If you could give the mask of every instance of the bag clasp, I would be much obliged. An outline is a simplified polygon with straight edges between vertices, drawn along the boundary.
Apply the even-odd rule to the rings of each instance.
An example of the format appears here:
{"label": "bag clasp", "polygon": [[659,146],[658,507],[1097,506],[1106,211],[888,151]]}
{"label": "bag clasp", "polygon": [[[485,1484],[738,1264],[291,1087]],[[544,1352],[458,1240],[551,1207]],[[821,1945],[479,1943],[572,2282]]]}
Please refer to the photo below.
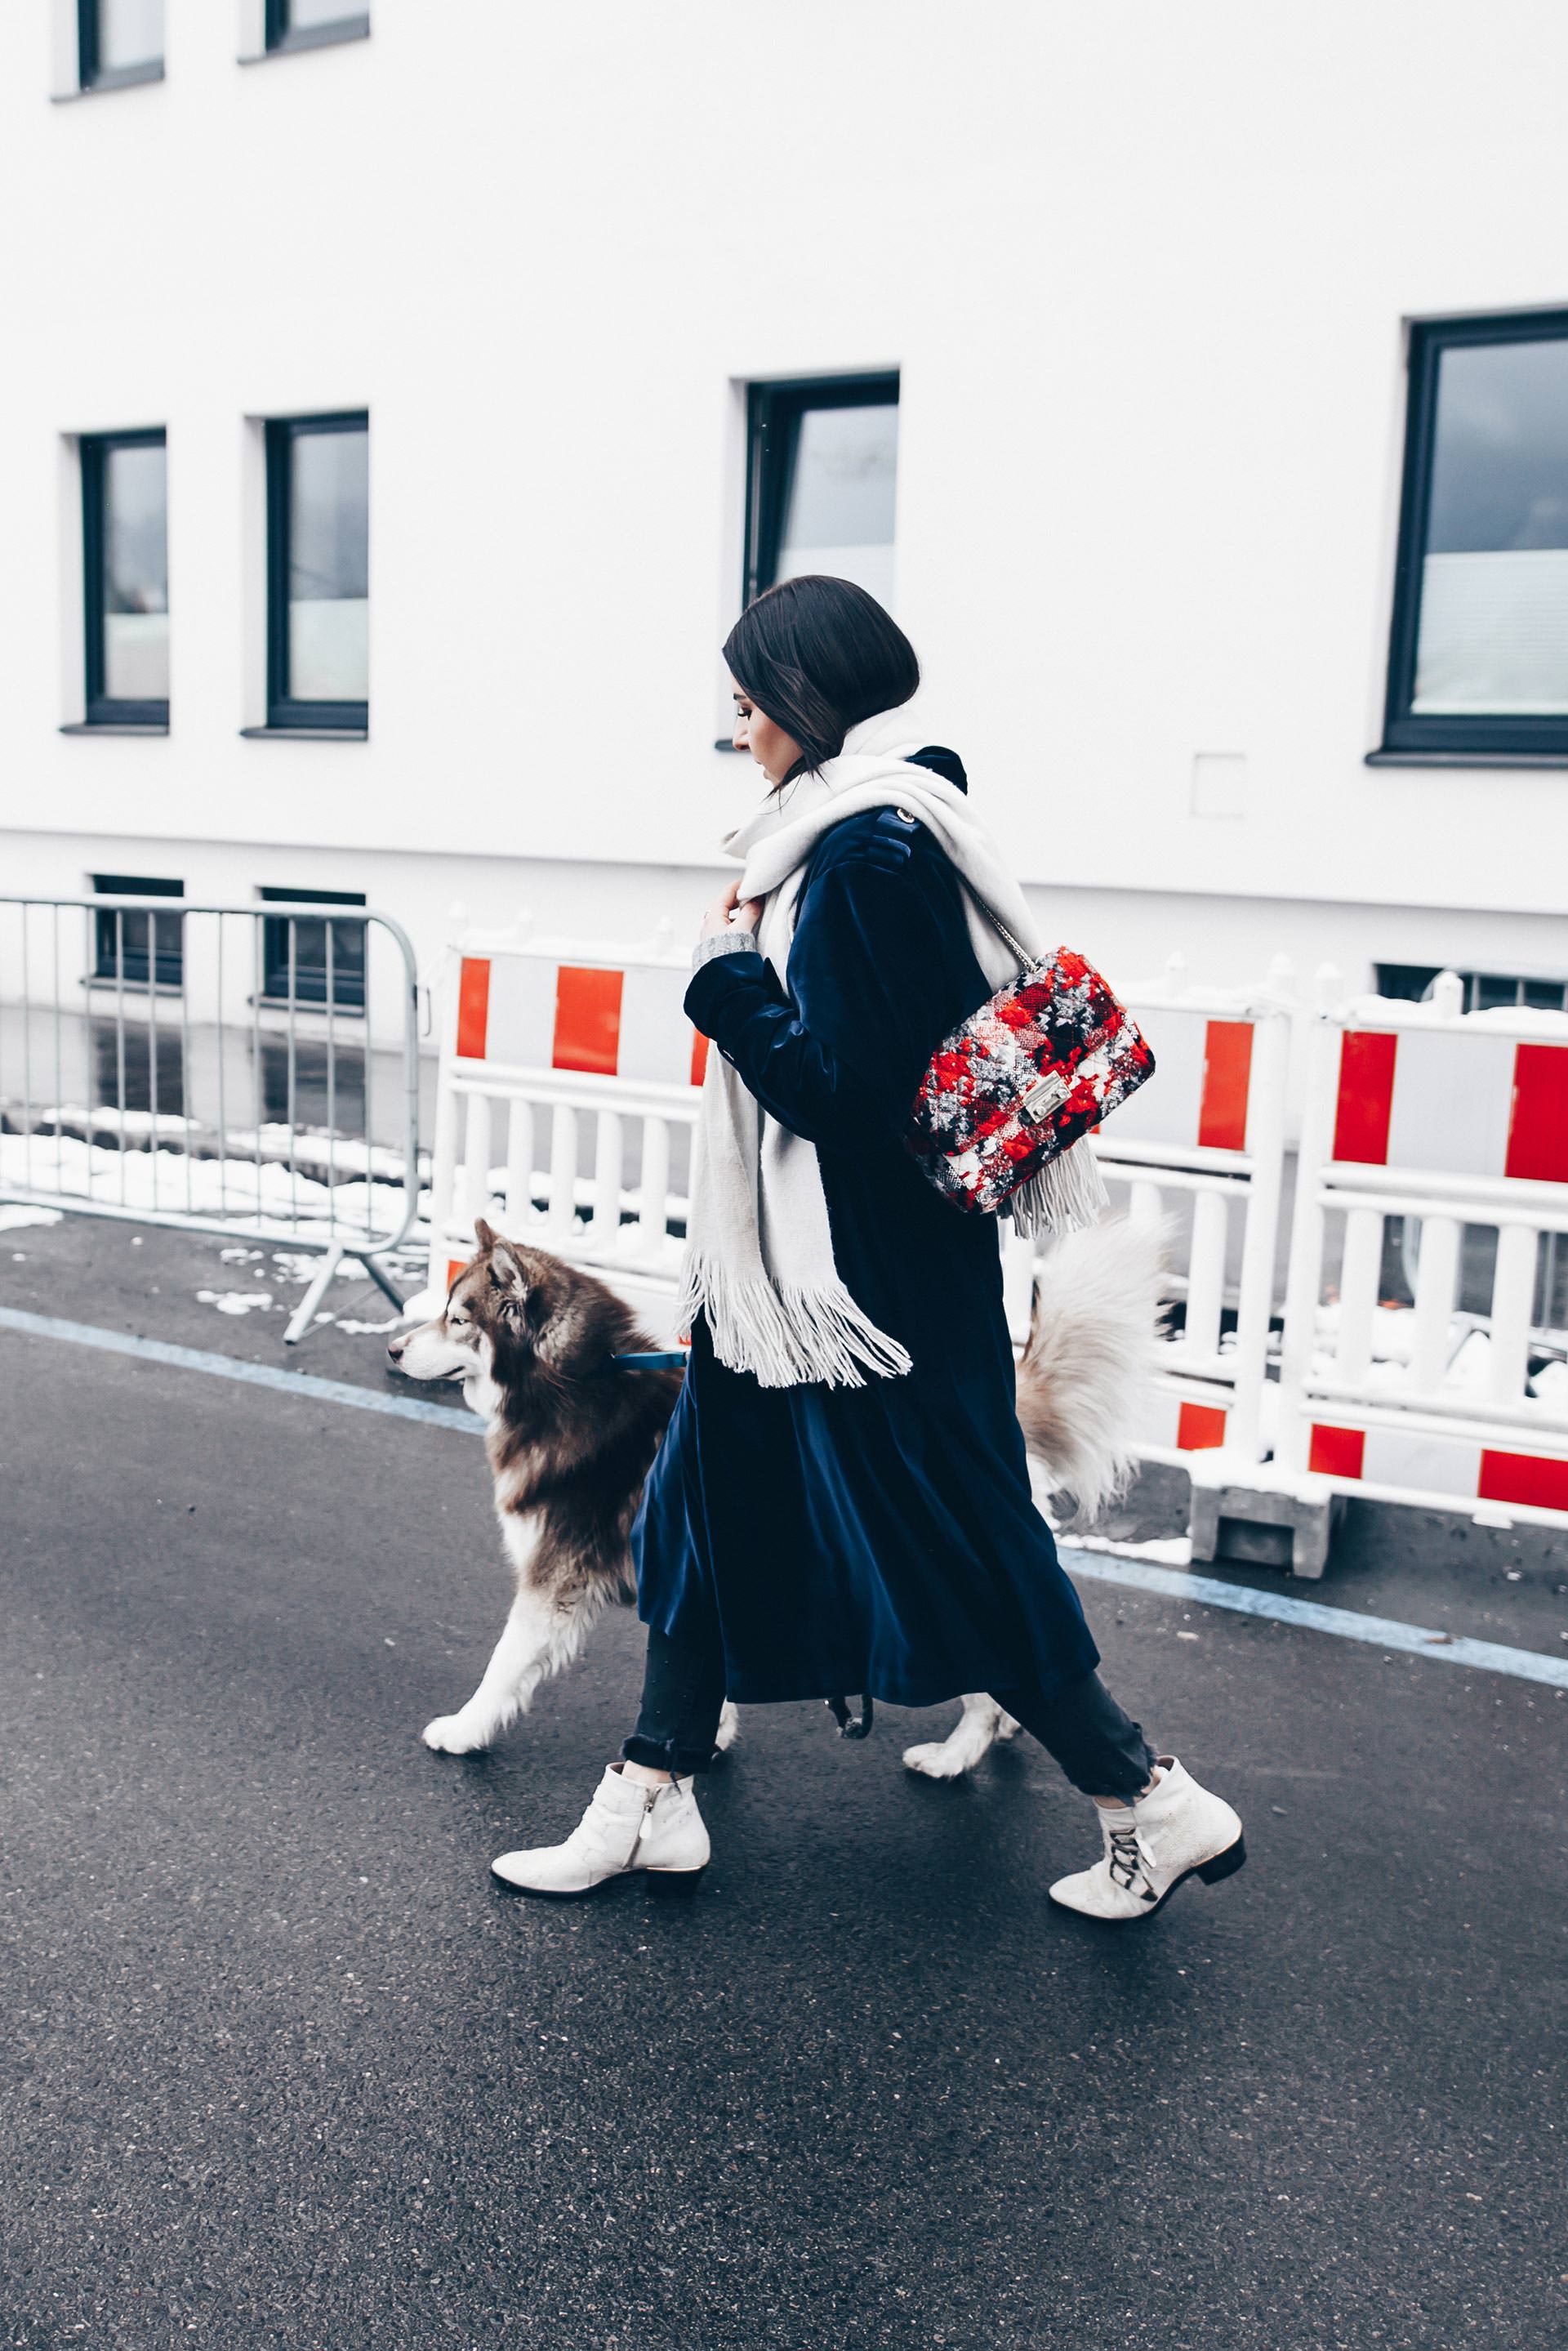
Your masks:
{"label": "bag clasp", "polygon": [[1041,1123],[1059,1109],[1068,1097],[1070,1087],[1066,1079],[1058,1071],[1048,1071],[1028,1089],[1019,1102],[1019,1116],[1031,1123]]}

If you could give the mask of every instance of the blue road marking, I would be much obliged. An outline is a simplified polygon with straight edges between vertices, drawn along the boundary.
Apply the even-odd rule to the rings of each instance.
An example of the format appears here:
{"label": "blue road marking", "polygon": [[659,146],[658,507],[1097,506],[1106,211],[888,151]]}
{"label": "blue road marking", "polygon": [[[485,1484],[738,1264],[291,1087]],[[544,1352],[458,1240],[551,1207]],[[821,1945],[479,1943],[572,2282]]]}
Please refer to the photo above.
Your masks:
{"label": "blue road marking", "polygon": [[[1425,1659],[1501,1674],[1560,1688],[1568,1688],[1568,1660],[1428,1628],[1165,1567],[1062,1545],[1062,1556],[1073,1573],[1096,1581],[1294,1625]],[[469,1411],[383,1393],[313,1375],[14,1309],[0,1308],[0,1328],[209,1374],[289,1395],[479,1436],[483,1424]]]}

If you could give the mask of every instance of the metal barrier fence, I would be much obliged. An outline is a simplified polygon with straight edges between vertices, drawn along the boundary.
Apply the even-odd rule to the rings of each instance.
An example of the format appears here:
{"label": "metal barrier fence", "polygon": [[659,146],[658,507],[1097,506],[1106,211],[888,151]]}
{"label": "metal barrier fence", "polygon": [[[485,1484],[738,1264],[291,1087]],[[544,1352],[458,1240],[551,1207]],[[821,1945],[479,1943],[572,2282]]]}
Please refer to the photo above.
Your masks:
{"label": "metal barrier fence", "polygon": [[395,920],[366,907],[287,901],[236,905],[106,893],[89,898],[0,896],[0,1197],[320,1252],[322,1258],[284,1335],[291,1344],[305,1335],[340,1261],[358,1259],[396,1306],[403,1301],[378,1259],[407,1239],[418,1213],[417,977],[411,944]]}
{"label": "metal barrier fence", "polygon": [[[1273,1474],[1282,1483],[1563,1524],[1568,1500],[1568,1311],[1556,1237],[1568,1233],[1568,1014],[1517,1008],[1463,1013],[1461,981],[1446,973],[1426,1004],[1366,998],[1337,1007],[1337,976],[1328,971],[1310,1046],[1285,1318]],[[1479,1282],[1487,1310],[1462,1311],[1462,1284]],[[1414,1259],[1413,1295],[1406,1304],[1399,1278]]]}

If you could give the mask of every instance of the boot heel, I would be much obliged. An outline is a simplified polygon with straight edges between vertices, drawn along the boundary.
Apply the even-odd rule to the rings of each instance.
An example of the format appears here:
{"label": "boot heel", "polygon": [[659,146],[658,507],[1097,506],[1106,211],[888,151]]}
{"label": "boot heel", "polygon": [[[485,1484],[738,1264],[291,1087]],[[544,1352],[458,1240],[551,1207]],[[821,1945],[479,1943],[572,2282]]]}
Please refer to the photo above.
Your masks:
{"label": "boot heel", "polygon": [[1222,1881],[1241,1869],[1246,1862],[1244,1837],[1240,1835],[1232,1845],[1218,1855],[1199,1866],[1197,1873],[1204,1883],[1213,1885]]}
{"label": "boot heel", "polygon": [[649,1894],[658,1898],[669,1899],[692,1896],[695,1893],[707,1864],[695,1869],[682,1871],[649,1869],[643,1873]]}

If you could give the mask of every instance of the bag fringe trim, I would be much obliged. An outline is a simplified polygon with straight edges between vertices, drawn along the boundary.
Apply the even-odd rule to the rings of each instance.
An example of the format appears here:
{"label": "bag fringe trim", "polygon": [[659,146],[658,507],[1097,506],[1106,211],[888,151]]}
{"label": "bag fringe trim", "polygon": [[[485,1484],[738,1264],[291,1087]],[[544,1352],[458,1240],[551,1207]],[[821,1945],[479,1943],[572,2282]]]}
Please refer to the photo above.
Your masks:
{"label": "bag fringe trim", "polygon": [[1098,1163],[1086,1138],[1079,1139],[1012,1195],[1002,1212],[1012,1216],[1017,1231],[1026,1236],[1055,1235],[1096,1226],[1109,1207],[1109,1197]]}
{"label": "bag fringe trim", "polygon": [[690,1253],[683,1271],[680,1312],[685,1326],[701,1311],[709,1324],[715,1355],[730,1370],[752,1374],[765,1389],[813,1384],[857,1388],[866,1385],[860,1366],[882,1377],[902,1376],[913,1367],[908,1351],[872,1322],[840,1282],[825,1288],[779,1287],[763,1278],[735,1280],[706,1257]]}

